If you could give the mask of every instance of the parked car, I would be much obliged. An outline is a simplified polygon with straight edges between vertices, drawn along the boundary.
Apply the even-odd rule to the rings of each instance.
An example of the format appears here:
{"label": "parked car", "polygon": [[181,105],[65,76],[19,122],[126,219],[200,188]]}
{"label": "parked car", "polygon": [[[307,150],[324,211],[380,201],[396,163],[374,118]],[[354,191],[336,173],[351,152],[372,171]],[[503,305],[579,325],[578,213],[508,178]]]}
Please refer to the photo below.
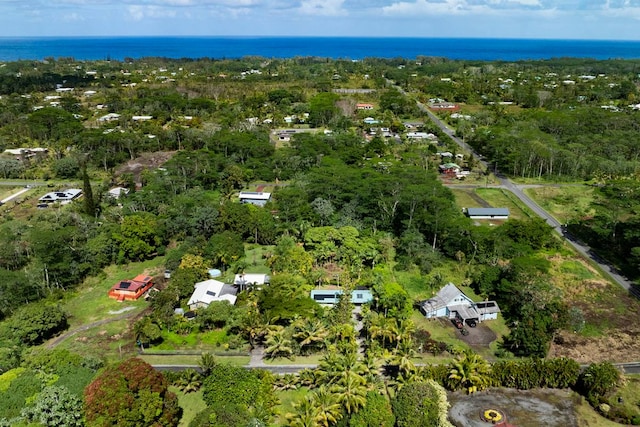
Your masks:
{"label": "parked car", "polygon": [[469,333],[468,329],[467,329],[463,327],[460,331],[463,336],[465,336],[469,335]]}
{"label": "parked car", "polygon": [[473,328],[477,326],[477,323],[475,319],[467,319],[465,323],[470,327]]}
{"label": "parked car", "polygon": [[451,320],[454,325],[457,329],[463,329],[464,325],[461,319],[456,317]]}
{"label": "parked car", "polygon": [[164,271],[164,278],[166,279],[170,279],[171,277],[171,270],[168,270],[168,269]]}

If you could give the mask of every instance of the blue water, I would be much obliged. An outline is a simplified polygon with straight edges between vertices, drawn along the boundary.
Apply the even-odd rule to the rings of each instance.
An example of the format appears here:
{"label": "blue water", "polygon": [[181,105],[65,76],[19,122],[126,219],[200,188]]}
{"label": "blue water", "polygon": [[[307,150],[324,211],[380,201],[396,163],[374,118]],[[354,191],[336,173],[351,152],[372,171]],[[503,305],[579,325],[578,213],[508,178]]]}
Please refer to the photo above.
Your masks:
{"label": "blue water", "polygon": [[282,58],[300,56],[313,56],[333,58],[360,59],[367,57],[391,58],[395,57],[414,58],[421,55],[473,60],[505,60],[542,59],[568,57],[601,59],[622,58],[628,59],[640,58],[640,41],[499,39],[423,38],[272,37],[105,37],[69,38],[0,38],[0,60],[7,61],[26,59],[43,59],[49,57],[72,57],[79,60],[117,59],[149,57],[188,58],[237,58],[252,55],[270,58]]}

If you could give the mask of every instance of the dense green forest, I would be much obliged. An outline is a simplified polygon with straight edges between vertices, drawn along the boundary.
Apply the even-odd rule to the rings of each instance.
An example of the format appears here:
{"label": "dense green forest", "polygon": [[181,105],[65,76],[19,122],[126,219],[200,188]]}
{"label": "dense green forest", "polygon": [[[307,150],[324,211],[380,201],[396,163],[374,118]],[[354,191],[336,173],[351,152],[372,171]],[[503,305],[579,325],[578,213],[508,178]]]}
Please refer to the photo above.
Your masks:
{"label": "dense green forest", "polygon": [[[87,62],[66,58],[6,63],[0,70],[0,179],[9,186],[26,185],[38,195],[5,202],[0,211],[0,395],[3,422],[81,425],[176,425],[181,415],[171,384],[182,392],[200,389],[207,408],[191,420],[193,426],[302,425],[378,426],[447,425],[444,389],[474,392],[491,386],[575,388],[595,406],[606,401],[619,379],[610,364],[594,364],[587,376],[572,359],[544,359],[561,331],[579,333],[596,320],[588,303],[577,306],[558,288],[552,258],[567,255],[561,239],[538,217],[512,218],[501,224],[474,223],[459,206],[448,175],[441,173],[447,151],[480,188],[497,171],[528,184],[590,184],[595,194],[587,207],[567,221],[567,229],[636,281],[640,275],[639,94],[640,62],[565,59],[489,63],[421,57],[414,59],[331,60],[319,58],[211,60],[173,60],[153,58]],[[108,266],[124,266],[161,257],[172,277],[158,289],[124,335],[131,338],[127,353],[169,345],[172,339],[218,333],[226,349],[245,351],[260,345],[268,359],[318,357],[318,368],[282,378],[217,363],[202,356],[201,371],[162,376],[136,358],[113,365],[118,356],[43,349],[42,344],[69,328],[70,317],[63,305],[83,292],[87,278],[100,277]],[[456,278],[478,297],[498,301],[505,327],[489,363],[483,357],[432,337],[414,306]],[[241,273],[259,264],[246,253],[257,248],[272,278],[268,287],[240,291],[236,305],[213,303],[188,321],[174,310],[185,309],[196,282],[207,279],[207,269],[218,268],[226,274]],[[433,110],[490,163],[488,168],[456,145],[419,109],[416,100],[430,106],[455,102],[456,112]],[[69,205],[39,205],[37,199],[47,191],[81,187],[84,196]],[[294,405],[296,413],[278,414],[276,391],[308,387],[308,395]],[[326,285],[345,291],[339,303],[329,310],[308,297],[311,290]],[[361,310],[361,330],[352,323],[351,291],[368,288],[375,299]],[[274,194],[264,207],[238,203],[238,192],[268,188]],[[43,410],[57,394],[72,418],[51,421]],[[422,353],[453,356],[450,362],[418,367],[414,359]],[[129,415],[116,401],[136,402]],[[116,186],[127,190],[119,199],[107,192]],[[610,416],[630,423],[634,412]]]}

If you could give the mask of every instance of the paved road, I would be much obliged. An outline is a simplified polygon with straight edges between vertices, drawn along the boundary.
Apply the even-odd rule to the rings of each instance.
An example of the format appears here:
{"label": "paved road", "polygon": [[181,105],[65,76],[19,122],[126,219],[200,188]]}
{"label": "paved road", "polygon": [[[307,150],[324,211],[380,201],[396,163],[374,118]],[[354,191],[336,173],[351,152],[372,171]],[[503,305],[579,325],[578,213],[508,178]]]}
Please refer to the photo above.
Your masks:
{"label": "paved road", "polygon": [[13,194],[12,195],[2,200],[0,200],[0,205],[4,204],[12,200],[29,191],[31,189],[29,188],[24,188]]}
{"label": "paved road", "polygon": [[[524,193],[522,189],[528,186],[518,186],[510,180],[494,167],[495,175],[499,182],[500,186],[510,191],[521,201],[537,215],[542,218],[579,253],[586,258],[590,258],[594,262],[613,280],[633,295],[640,299],[640,289],[635,288],[630,281],[621,275],[619,271],[605,261],[592,251],[591,248],[578,241],[565,230],[560,222]],[[474,149],[459,138],[455,136],[455,132],[451,129],[422,103],[416,101],[418,107],[423,112],[452,140],[460,147],[473,155],[482,164],[485,169],[489,169],[489,164],[479,156],[479,155]],[[398,90],[406,96],[406,92],[397,86],[393,86]]]}

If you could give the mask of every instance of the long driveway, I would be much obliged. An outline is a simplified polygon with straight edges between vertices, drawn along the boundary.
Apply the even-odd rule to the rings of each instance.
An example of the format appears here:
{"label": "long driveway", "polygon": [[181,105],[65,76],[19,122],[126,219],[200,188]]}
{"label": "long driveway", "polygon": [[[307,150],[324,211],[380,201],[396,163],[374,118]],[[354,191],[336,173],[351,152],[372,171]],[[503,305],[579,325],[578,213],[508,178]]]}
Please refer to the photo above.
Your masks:
{"label": "long driveway", "polygon": [[[502,187],[510,191],[523,203],[528,207],[537,215],[542,218],[579,253],[583,256],[590,259],[594,262],[617,283],[637,298],[640,298],[640,290],[634,287],[631,281],[622,276],[619,271],[592,251],[591,248],[578,241],[565,230],[559,221],[524,193],[522,189],[523,186],[519,186],[514,183],[495,168],[494,170],[496,177]],[[470,153],[482,164],[485,169],[489,168],[489,164],[480,158],[479,154],[470,146],[456,136],[454,131],[450,128],[423,104],[417,101],[417,105],[421,111],[427,114],[431,121],[435,124],[452,140],[460,147]],[[394,85],[394,87],[406,96],[406,92],[399,87]]]}

